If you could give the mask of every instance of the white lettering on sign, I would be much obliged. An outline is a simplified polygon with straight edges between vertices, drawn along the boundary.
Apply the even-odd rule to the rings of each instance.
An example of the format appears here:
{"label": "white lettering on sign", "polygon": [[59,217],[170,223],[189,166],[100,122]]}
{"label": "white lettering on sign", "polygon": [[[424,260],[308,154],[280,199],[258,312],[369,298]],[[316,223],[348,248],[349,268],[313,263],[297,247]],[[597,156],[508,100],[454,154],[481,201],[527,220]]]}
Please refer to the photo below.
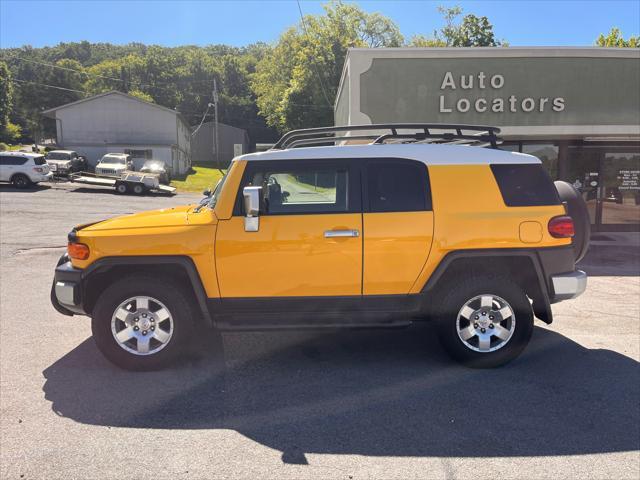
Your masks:
{"label": "white lettering on sign", "polygon": [[[484,113],[490,111],[494,113],[503,113],[507,111],[512,113],[553,112],[561,112],[565,110],[565,97],[559,97],[538,97],[529,96],[522,98],[512,95],[490,99],[482,96],[474,98],[463,97],[452,99],[444,95],[439,95],[439,113],[465,113],[472,110],[478,113]],[[439,90],[471,90],[475,88],[483,91],[489,87],[494,90],[502,89],[505,85],[505,77],[501,74],[488,74],[482,71],[476,74],[462,74],[457,78],[452,72],[446,71]],[[484,81],[488,79],[488,84]]]}

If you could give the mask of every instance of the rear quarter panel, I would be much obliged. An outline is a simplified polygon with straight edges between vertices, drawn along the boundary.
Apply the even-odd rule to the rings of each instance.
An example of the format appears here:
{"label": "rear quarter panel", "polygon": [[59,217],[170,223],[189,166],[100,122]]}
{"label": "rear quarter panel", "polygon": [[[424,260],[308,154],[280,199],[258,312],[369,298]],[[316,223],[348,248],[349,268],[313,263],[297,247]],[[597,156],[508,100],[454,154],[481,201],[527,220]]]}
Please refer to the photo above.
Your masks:
{"label": "rear quarter panel", "polygon": [[[566,213],[563,205],[527,207],[507,207],[489,165],[433,165],[429,167],[434,215],[434,237],[430,255],[419,276],[411,289],[411,293],[419,293],[438,265],[448,253],[456,250],[477,249],[540,248],[561,246],[571,244],[571,239],[556,239],[548,233],[547,224],[550,218]],[[534,243],[521,241],[520,226],[522,222],[536,222],[540,224],[542,232],[540,241]]]}

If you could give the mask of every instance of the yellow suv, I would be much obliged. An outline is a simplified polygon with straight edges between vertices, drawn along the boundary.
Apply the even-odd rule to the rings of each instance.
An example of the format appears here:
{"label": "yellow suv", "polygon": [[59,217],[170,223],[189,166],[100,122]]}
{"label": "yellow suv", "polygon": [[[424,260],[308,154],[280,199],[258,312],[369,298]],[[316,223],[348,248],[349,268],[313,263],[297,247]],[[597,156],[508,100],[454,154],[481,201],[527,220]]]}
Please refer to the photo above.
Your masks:
{"label": "yellow suv", "polygon": [[526,347],[532,333],[534,316],[549,324],[552,320],[551,303],[576,297],[586,288],[586,275],[574,267],[588,247],[589,225],[585,202],[568,183],[555,187],[537,157],[499,150],[496,127],[404,124],[337,127],[289,132],[269,151],[236,157],[213,193],[199,204],[128,215],[74,228],[69,235],[68,251],[56,268],[51,297],[54,307],[63,314],[90,315],[95,342],[106,357],[123,368],[139,370],[161,368],[185,351],[191,337],[203,329],[258,330],[279,328],[404,327],[418,321],[434,319],[445,348],[455,359],[474,367],[498,366],[514,358]]}

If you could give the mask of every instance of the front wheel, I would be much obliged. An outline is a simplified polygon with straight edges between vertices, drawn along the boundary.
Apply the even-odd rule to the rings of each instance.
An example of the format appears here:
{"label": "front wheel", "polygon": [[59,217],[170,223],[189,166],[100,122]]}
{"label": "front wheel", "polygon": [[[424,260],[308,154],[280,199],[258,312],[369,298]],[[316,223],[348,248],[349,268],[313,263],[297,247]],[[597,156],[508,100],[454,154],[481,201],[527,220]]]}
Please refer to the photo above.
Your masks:
{"label": "front wheel", "polygon": [[478,368],[487,368],[501,366],[516,358],[524,349],[530,340],[533,330],[533,314],[531,305],[522,289],[510,279],[498,277],[483,277],[477,276],[453,287],[443,298],[437,308],[440,338],[444,347],[453,358],[468,366]]}
{"label": "front wheel", "polygon": [[97,346],[108,360],[120,367],[129,370],[152,370],[166,367],[184,352],[191,336],[194,313],[188,294],[168,280],[159,279],[143,276],[132,276],[121,279],[107,288],[101,295],[93,310],[92,323],[92,332]]}

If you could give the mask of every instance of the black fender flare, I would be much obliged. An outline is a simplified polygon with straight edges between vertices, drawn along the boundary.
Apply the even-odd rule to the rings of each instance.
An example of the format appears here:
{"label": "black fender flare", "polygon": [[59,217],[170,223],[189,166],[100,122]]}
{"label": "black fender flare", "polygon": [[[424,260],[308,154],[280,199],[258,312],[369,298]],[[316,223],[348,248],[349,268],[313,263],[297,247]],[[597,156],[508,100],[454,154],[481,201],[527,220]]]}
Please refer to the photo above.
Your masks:
{"label": "black fender flare", "polygon": [[206,325],[212,327],[213,323],[207,303],[207,296],[203,285],[197,270],[191,258],[187,256],[113,256],[111,257],[104,257],[97,260],[83,270],[81,282],[83,293],[85,290],[89,279],[92,275],[100,272],[115,266],[124,266],[131,267],[149,265],[177,266],[183,269],[187,275],[201,311]]}
{"label": "black fender flare", "polygon": [[535,249],[528,249],[512,248],[510,249],[492,249],[458,250],[447,253],[423,287],[421,291],[422,295],[426,296],[435,290],[440,280],[454,261],[462,259],[483,258],[491,258],[500,257],[505,258],[514,257],[527,258],[531,260],[533,266],[539,289],[539,293],[538,298],[532,298],[533,302],[533,309],[535,316],[547,324],[552,324],[553,318],[549,295],[550,288],[549,281],[546,277],[538,254]]}

